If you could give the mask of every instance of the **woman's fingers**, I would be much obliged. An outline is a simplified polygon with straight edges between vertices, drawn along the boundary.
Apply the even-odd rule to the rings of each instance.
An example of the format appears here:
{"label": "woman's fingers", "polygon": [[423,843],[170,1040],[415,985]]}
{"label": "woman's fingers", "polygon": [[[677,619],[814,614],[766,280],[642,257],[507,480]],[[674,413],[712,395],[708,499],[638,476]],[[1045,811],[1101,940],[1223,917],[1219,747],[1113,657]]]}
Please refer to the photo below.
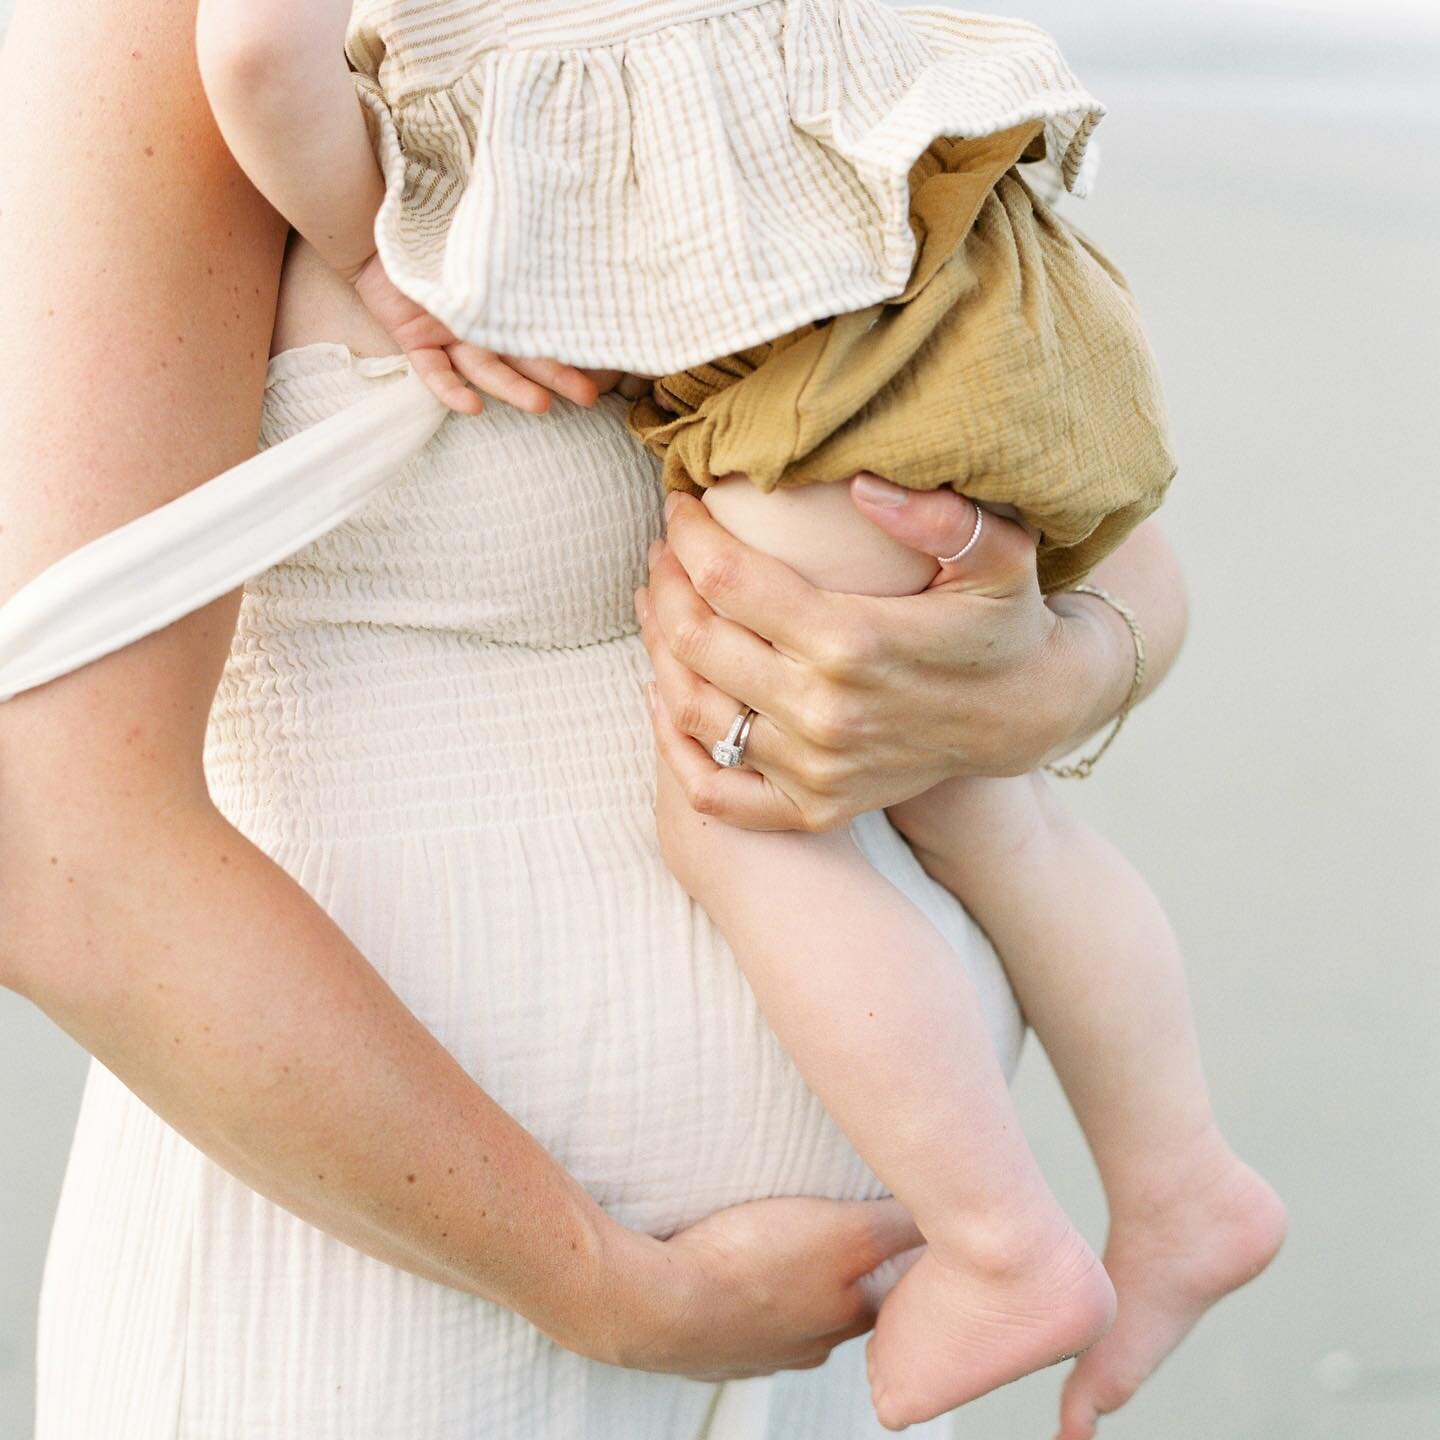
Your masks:
{"label": "woman's fingers", "polygon": [[677,729],[666,710],[653,681],[646,688],[647,702],[659,756],[675,777],[691,808],[700,814],[715,815],[745,828],[767,830],[804,828],[803,819],[792,802],[763,774],[746,766],[725,768],[716,763],[704,745]]}
{"label": "woman's fingers", "polygon": [[876,1310],[913,1265],[924,1255],[926,1247],[922,1244],[899,1252],[879,1264],[857,1282],[868,1304]]}
{"label": "woman's fingers", "polygon": [[858,1278],[900,1253],[924,1244],[924,1238],[911,1215],[897,1199],[887,1198],[882,1200],[845,1202],[848,1210],[842,1217],[842,1223],[850,1227],[850,1253],[853,1258],[853,1276]]}
{"label": "woman's fingers", "polygon": [[[675,727],[707,748],[726,735],[748,702],[740,701],[678,662],[670,651],[648,602],[648,593],[643,588],[635,593],[636,612],[641,621],[641,633],[664,707]],[[745,746],[745,766],[771,776],[789,774],[794,744],[762,714],[756,713]]]}
{"label": "woman's fingers", "polygon": [[799,729],[794,708],[800,686],[794,662],[743,625],[714,611],[692,584],[690,576],[666,543],[657,542],[651,548],[648,599],[655,622],[672,657],[682,667],[706,678],[715,688],[776,719],[783,729]]}
{"label": "woman's fingers", "polygon": [[[636,592],[636,609],[641,618],[641,633],[665,710],[677,729],[703,743],[708,739],[712,744],[727,732],[735,717],[743,707],[733,698],[679,663],[670,652],[642,590]],[[746,763],[755,769],[762,769],[759,731],[763,731],[762,717],[756,716],[746,743]]]}
{"label": "woman's fingers", "polygon": [[[636,594],[642,634],[667,706],[665,729],[656,733],[662,756],[680,781],[692,807],[744,828],[830,830],[847,818],[835,778],[851,763],[842,729],[847,718],[826,679],[735,623],[715,614],[690,584],[688,576],[661,541],[651,547],[650,584]],[[727,732],[742,705],[757,709],[746,754],[767,784],[761,789],[726,778],[744,773],[716,766],[709,747]],[[826,748],[840,735],[840,749]]]}
{"label": "woman's fingers", "polygon": [[[740,542],[712,518],[702,502],[690,495],[674,491],[666,500],[667,528],[665,548],[675,556],[693,588],[710,609],[758,635],[788,654],[806,656],[845,638],[837,634],[830,593],[814,587],[784,563]],[[672,587],[651,575],[657,608],[664,607]]]}
{"label": "woman's fingers", "polygon": [[746,742],[744,767],[720,767],[709,752],[713,743],[727,734],[744,704],[675,661],[650,609],[644,588],[636,593],[636,608],[641,620],[641,634],[657,678],[653,684],[659,703],[652,711],[658,753],[675,776],[691,808],[745,828],[822,830],[832,828],[841,818],[833,804],[810,793],[798,774],[797,740],[757,711]]}
{"label": "woman's fingers", "polygon": [[948,487],[926,492],[911,491],[864,472],[851,481],[851,494],[859,510],[875,525],[906,546],[941,560],[943,566],[930,587],[953,583],[968,592],[1006,597],[1030,585],[1034,567],[1034,540],[1021,524],[977,505]]}

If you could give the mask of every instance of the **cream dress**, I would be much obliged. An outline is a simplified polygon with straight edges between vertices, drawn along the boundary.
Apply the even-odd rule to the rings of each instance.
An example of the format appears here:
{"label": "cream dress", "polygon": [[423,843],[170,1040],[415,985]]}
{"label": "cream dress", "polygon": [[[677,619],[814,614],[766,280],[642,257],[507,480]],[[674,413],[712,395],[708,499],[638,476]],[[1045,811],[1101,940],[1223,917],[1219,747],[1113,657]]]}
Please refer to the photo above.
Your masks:
{"label": "cream dress", "polygon": [[[721,936],[664,869],[653,832],[654,753],[641,695],[649,671],[630,601],[661,523],[657,465],[629,436],[618,396],[534,418],[493,403],[477,418],[444,413],[398,357],[359,359],[340,345],[319,342],[271,360],[258,457],[63,558],[0,606],[0,701],[106,653],[245,583],[237,631],[210,719],[204,761],[216,806],[305,887],[469,1073],[621,1222],[663,1236],[719,1208],[762,1195],[875,1196],[882,1190],[780,1051]],[[477,342],[589,364],[665,372],[900,291],[914,251],[905,206],[909,165],[936,134],[988,134],[1041,116],[1055,185],[1084,188],[1087,135],[1100,113],[1042,32],[1016,22],[860,0],[358,0],[346,48],[388,183],[376,241],[400,285]],[[720,1386],[606,1367],[561,1350],[512,1313],[368,1258],[270,1203],[209,1161],[92,1062],[46,1267],[40,1314],[37,1440],[839,1440],[882,1435],[869,1406],[861,1341],[840,1347],[822,1369]],[[853,825],[863,851],[936,923],[976,982],[995,1048],[1008,1074],[1019,1052],[1021,1020],[993,950],[877,812]],[[920,1436],[964,1433],[963,1415],[913,1428]]]}
{"label": "cream dress", "polygon": [[[655,758],[641,690],[651,671],[631,612],[649,541],[661,531],[656,463],[627,434],[623,402],[610,394],[591,412],[560,401],[542,418],[493,404],[479,417],[450,416],[390,484],[344,522],[248,582],[206,739],[206,770],[217,807],[307,889],[468,1072],[621,1222],[662,1235],[738,1200],[793,1193],[864,1199],[884,1193],[779,1049],[723,939],[663,867],[652,816]],[[214,1165],[93,1061],[47,1261],[40,1315],[38,1440],[804,1440],[880,1436],[864,1383],[862,1341],[842,1346],[822,1369],[721,1386],[607,1367],[560,1349],[511,1312],[373,1260],[280,1209]],[[337,344],[284,351],[271,361],[261,437],[269,445],[332,415],[354,422],[411,384],[404,358],[356,359]],[[976,981],[1001,1064],[1014,1067],[1022,1029],[995,953],[957,903],[926,876],[880,812],[854,824],[865,853],[931,916]],[[963,1434],[963,1419],[945,1418],[911,1433]]]}

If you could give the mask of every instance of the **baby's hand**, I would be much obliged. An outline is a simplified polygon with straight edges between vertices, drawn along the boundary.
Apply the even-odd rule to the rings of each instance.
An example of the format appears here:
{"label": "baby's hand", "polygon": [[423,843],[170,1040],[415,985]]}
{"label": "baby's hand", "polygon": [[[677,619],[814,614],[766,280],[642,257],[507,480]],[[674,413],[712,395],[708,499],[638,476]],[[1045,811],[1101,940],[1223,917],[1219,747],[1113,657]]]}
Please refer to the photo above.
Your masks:
{"label": "baby's hand", "polygon": [[615,392],[625,399],[633,401],[651,390],[653,377],[612,369],[596,369],[586,368],[583,372],[594,380],[600,393]]}
{"label": "baby's hand", "polygon": [[599,391],[594,379],[578,368],[552,360],[501,355],[459,340],[445,325],[395,287],[375,253],[349,278],[365,305],[401,347],[416,374],[444,405],[460,413],[474,415],[484,409],[479,391],[533,414],[549,410],[552,392],[586,408],[595,404]]}

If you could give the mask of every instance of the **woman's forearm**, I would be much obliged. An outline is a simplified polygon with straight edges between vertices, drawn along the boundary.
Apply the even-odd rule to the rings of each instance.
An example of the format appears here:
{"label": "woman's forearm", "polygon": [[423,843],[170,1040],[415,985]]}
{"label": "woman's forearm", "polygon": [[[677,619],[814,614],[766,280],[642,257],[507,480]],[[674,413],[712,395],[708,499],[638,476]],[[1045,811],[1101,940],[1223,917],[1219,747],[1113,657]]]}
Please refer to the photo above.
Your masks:
{"label": "woman's forearm", "polygon": [[273,0],[201,0],[196,35],[200,71],[215,118],[233,155],[259,191],[339,271],[349,278],[374,251],[373,225],[385,189],[342,49],[350,0],[309,0],[301,5]]}
{"label": "woman's forearm", "polygon": [[491,1101],[406,1007],[309,894],[215,812],[189,805],[158,824],[137,808],[129,825],[96,837],[25,821],[28,834],[7,833],[0,876],[7,912],[0,939],[11,983],[68,1031],[157,1113],[230,1172],[309,1222],[391,1264],[508,1306],[572,1348],[604,1348],[579,1322],[614,1310],[614,1277],[606,1273],[616,1227],[526,1131]]}
{"label": "woman's forearm", "polygon": [[[445,1283],[503,1300],[576,1345],[596,1342],[573,1335],[594,1270],[597,1211],[532,1139],[493,1105],[299,885],[233,829],[211,806],[202,762],[208,712],[233,636],[239,596],[230,594],[123,649],[0,704],[0,979],[36,1001],[182,1134],[264,1194],[366,1251]],[[19,0],[5,45],[0,119],[9,138],[0,153],[0,604],[50,562],[254,454],[285,228],[237,170],[214,126],[194,67],[195,0],[108,0],[67,5]]]}

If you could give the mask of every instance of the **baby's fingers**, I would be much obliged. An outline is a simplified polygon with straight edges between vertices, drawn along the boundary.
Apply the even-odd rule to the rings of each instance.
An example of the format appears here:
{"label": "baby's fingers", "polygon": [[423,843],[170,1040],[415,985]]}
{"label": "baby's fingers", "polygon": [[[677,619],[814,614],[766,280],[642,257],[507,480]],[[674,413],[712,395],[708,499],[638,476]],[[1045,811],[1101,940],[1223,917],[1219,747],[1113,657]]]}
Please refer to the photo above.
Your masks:
{"label": "baby's fingers", "polygon": [[540,415],[550,408],[551,396],[548,390],[514,368],[507,359],[497,354],[463,342],[458,342],[445,348],[456,369],[480,391],[524,411]]}
{"label": "baby's fingers", "polygon": [[456,372],[446,351],[440,348],[426,347],[409,350],[407,354],[413,371],[441,402],[451,409],[463,414],[476,415],[483,409],[483,400],[475,391],[468,387]]}
{"label": "baby's fingers", "polygon": [[519,373],[528,377],[546,389],[581,406],[592,407],[598,398],[599,387],[594,379],[578,368],[552,359],[523,357],[502,354],[499,358]]}

